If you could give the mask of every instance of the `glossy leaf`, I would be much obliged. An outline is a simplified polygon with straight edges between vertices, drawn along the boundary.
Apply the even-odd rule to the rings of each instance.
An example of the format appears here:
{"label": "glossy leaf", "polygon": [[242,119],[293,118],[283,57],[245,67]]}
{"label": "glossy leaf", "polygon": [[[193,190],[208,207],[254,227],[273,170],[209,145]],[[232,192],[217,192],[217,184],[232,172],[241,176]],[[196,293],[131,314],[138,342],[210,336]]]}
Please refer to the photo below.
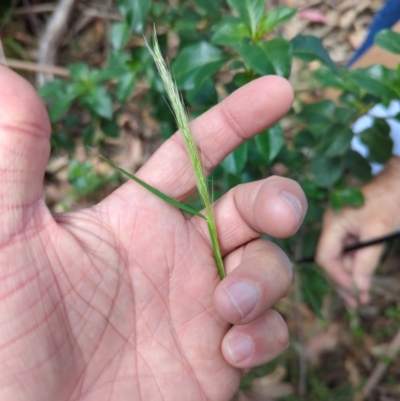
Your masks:
{"label": "glossy leaf", "polygon": [[255,137],[255,142],[258,150],[268,164],[272,162],[277,156],[284,145],[285,142],[283,132],[279,124],[277,124],[260,134]]}
{"label": "glossy leaf", "polygon": [[111,97],[104,87],[98,86],[84,96],[84,101],[90,108],[94,112],[99,116],[107,119],[111,119],[113,114]]}
{"label": "glossy leaf", "polygon": [[101,120],[100,127],[105,136],[109,137],[116,138],[119,136],[120,129],[116,122],[113,120]]}
{"label": "glossy leaf", "polygon": [[82,62],[78,62],[73,64],[69,66],[69,70],[71,78],[76,81],[80,81],[83,82],[87,80],[90,74],[90,72],[89,68],[87,64]]}
{"label": "glossy leaf", "polygon": [[349,72],[349,78],[357,85],[366,92],[385,100],[397,99],[400,94],[400,81],[399,74],[395,71],[377,64],[366,68],[359,69]]}
{"label": "glossy leaf", "polygon": [[375,35],[374,40],[375,44],[384,49],[388,50],[388,51],[396,54],[400,54],[400,33],[395,32],[390,29],[385,29],[380,31]]}
{"label": "glossy leaf", "polygon": [[259,30],[261,35],[266,32],[271,31],[278,25],[293,18],[296,15],[297,11],[296,9],[287,7],[278,7],[263,15],[260,21],[260,26]]}
{"label": "glossy leaf", "polygon": [[243,39],[251,37],[250,31],[244,23],[237,19],[232,17],[225,17],[221,22],[217,24],[213,27],[214,33],[211,39],[211,43],[218,45],[235,46],[239,44]]}
{"label": "glossy leaf", "polygon": [[221,4],[222,0],[192,0],[202,12],[206,15],[211,16],[215,18],[220,17],[221,11]]}
{"label": "glossy leaf", "polygon": [[248,143],[244,141],[244,143],[227,156],[222,162],[221,165],[225,170],[234,175],[240,174],[243,170],[246,164],[248,156]]}
{"label": "glossy leaf", "polygon": [[316,146],[317,142],[315,136],[308,130],[302,130],[294,135],[294,144],[296,149],[308,148],[312,148]]}
{"label": "glossy leaf", "polygon": [[333,209],[337,210],[341,209],[344,205],[349,205],[354,207],[358,207],[363,205],[364,201],[364,196],[359,188],[345,188],[338,190],[332,191],[329,197],[330,202]]}
{"label": "glossy leaf", "polygon": [[199,212],[182,203],[181,203],[170,197],[148,184],[141,180],[137,177],[132,174],[121,168],[105,157],[101,155],[98,156],[122,174],[131,179],[158,197],[162,199],[169,204],[182,210],[190,214],[195,215],[201,217],[205,219],[205,216]]}
{"label": "glossy leaf", "polygon": [[329,187],[336,183],[342,175],[343,169],[339,157],[331,158],[324,158],[318,157],[312,159],[309,166],[309,170],[313,177],[316,184],[321,187]]}
{"label": "glossy leaf", "polygon": [[297,118],[306,121],[310,123],[318,123],[327,124],[331,123],[335,121],[335,113],[337,107],[333,101],[329,100],[325,100],[309,104],[303,107],[303,109],[298,113]]}
{"label": "glossy leaf", "polygon": [[320,141],[319,148],[319,153],[325,157],[331,157],[338,156],[344,153],[349,149],[351,141],[354,135],[350,128],[341,124],[335,124],[330,126],[326,133],[322,137]]}
{"label": "glossy leaf", "polygon": [[303,190],[307,197],[318,200],[323,200],[326,196],[326,190],[319,187],[313,182],[309,180],[305,180],[300,182],[300,184]]}
{"label": "glossy leaf", "polygon": [[118,0],[118,3],[120,11],[123,16],[128,23],[131,29],[138,33],[144,32],[143,31],[147,17],[152,5],[152,0]]}
{"label": "glossy leaf", "polygon": [[245,62],[249,67],[261,75],[276,74],[288,78],[291,71],[291,63],[292,59],[291,54],[291,43],[282,38],[276,38],[269,41],[253,44],[243,45],[239,50],[239,51]]}
{"label": "glossy leaf", "polygon": [[196,44],[187,46],[180,52],[173,65],[173,72],[177,84],[180,89],[189,90],[196,88],[218,71],[227,59],[222,50],[206,42],[201,42]]}
{"label": "glossy leaf", "polygon": [[361,155],[357,152],[353,150],[349,150],[344,156],[343,163],[344,161],[344,167],[349,170],[349,171],[354,177],[363,182],[369,181],[372,177],[371,170],[371,166],[369,162]]}
{"label": "glossy leaf", "polygon": [[257,25],[264,12],[266,4],[266,0],[228,0],[228,4],[234,9],[238,12],[242,20],[247,26],[249,28],[253,38],[256,32]]}
{"label": "glossy leaf", "polygon": [[192,90],[186,92],[186,97],[189,104],[194,105],[215,105],[218,101],[218,95],[213,81],[210,79],[205,81],[202,85]]}
{"label": "glossy leaf", "polygon": [[134,73],[130,71],[128,71],[121,76],[118,81],[116,89],[116,95],[118,100],[123,103],[126,101],[132,92],[135,86],[136,82],[136,77]]}
{"label": "glossy leaf", "polygon": [[124,21],[120,22],[117,22],[112,25],[111,30],[111,44],[113,49],[117,51],[121,50],[125,47],[129,40],[131,34],[129,25]]}
{"label": "glossy leaf", "polygon": [[49,117],[51,122],[56,122],[63,118],[67,113],[72,105],[72,100],[65,96],[58,96],[58,97],[54,99],[48,108]]}
{"label": "glossy leaf", "polygon": [[392,155],[393,145],[393,141],[390,136],[390,127],[387,122],[383,119],[375,119],[374,125],[360,133],[360,137],[363,143],[367,145],[369,149],[369,153],[368,160],[372,162],[382,163],[386,163]]}
{"label": "glossy leaf", "polygon": [[339,71],[337,66],[332,60],[323,45],[320,39],[314,36],[310,35],[298,35],[292,40],[293,50],[293,55],[307,62],[318,60],[330,68],[335,72]]}

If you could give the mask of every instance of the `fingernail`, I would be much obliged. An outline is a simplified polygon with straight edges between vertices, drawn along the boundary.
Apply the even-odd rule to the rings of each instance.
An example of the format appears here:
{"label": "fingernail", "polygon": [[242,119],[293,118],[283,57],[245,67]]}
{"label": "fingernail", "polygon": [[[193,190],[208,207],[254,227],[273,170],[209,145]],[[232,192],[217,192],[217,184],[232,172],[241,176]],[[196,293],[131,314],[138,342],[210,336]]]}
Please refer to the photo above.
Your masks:
{"label": "fingernail", "polygon": [[228,345],[228,349],[231,356],[234,362],[238,363],[243,361],[249,358],[253,354],[254,350],[254,346],[251,340],[247,336],[239,335],[234,337],[229,341]]}
{"label": "fingernail", "polygon": [[291,194],[285,191],[282,191],[279,196],[292,208],[293,212],[294,211],[297,222],[298,229],[300,225],[302,220],[302,209],[300,201],[297,198]]}
{"label": "fingernail", "polygon": [[252,311],[257,304],[259,299],[259,292],[255,286],[247,282],[237,282],[237,283],[230,285],[225,289],[231,302],[241,317],[244,318],[248,313]]}

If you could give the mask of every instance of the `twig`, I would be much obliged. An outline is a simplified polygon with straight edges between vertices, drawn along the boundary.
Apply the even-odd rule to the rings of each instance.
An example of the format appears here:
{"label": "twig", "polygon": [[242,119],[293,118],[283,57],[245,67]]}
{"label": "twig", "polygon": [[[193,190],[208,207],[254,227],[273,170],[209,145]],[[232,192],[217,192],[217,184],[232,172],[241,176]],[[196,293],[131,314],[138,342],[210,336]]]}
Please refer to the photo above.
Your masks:
{"label": "twig", "polygon": [[[299,344],[299,378],[298,395],[302,397],[306,395],[307,389],[306,383],[307,377],[307,357],[304,342],[305,344],[304,338],[303,321],[302,314],[300,309],[301,301],[301,281],[299,272],[294,268],[294,294],[295,306],[294,310],[297,329],[297,333]],[[295,252],[294,250],[295,255],[294,256],[297,261],[301,256],[301,251],[303,246],[303,242],[300,238],[296,245]]]}
{"label": "twig", "polygon": [[0,39],[0,64],[6,65],[7,67],[7,62],[4,51],[2,44],[1,37]]}
{"label": "twig", "polygon": [[[75,0],[59,0],[56,8],[52,16],[47,23],[43,36],[40,41],[38,61],[39,65],[52,65],[55,63],[58,45],[67,28],[67,23],[74,4]],[[51,77],[41,72],[37,74],[37,83],[39,87],[44,85]]]}
{"label": "twig", "polygon": [[48,3],[50,4],[41,4],[31,5],[27,8],[26,6],[15,9],[12,14],[15,16],[19,15],[23,15],[31,13],[39,13],[37,14],[44,13],[52,12],[55,10],[56,6],[53,4]]}
{"label": "twig", "polygon": [[36,63],[18,60],[12,59],[2,60],[0,57],[0,64],[8,66],[10,68],[18,70],[28,71],[47,74],[54,75],[67,78],[70,76],[68,69],[62,67],[58,67],[50,65],[40,65]]}
{"label": "twig", "polygon": [[382,379],[388,368],[390,364],[399,352],[400,350],[400,329],[396,335],[391,342],[388,349],[387,354],[388,361],[383,362],[379,362],[374,369],[371,375],[364,386],[362,390],[362,399],[366,399],[371,393]]}
{"label": "twig", "polygon": [[[50,4],[42,4],[32,5],[29,7],[22,7],[18,8],[13,12],[13,16],[23,15],[31,13],[37,14],[50,13],[54,12],[56,8],[56,5],[48,3]],[[119,21],[123,20],[123,17],[117,13],[110,13],[104,12],[94,8],[86,8],[79,11],[82,15],[95,18],[108,19],[112,21]]]}
{"label": "twig", "polygon": [[32,11],[32,6],[29,1],[30,0],[23,0],[24,7],[28,10],[27,13],[28,18],[33,30],[36,37],[39,37],[41,33],[41,27],[38,19],[36,15]]}

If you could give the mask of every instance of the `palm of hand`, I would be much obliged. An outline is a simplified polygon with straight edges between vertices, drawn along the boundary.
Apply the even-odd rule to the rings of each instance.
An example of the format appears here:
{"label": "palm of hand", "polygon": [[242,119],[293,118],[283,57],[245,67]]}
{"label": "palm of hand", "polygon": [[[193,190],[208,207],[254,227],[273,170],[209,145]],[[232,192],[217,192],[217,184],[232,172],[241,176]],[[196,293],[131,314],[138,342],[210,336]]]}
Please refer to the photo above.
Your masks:
{"label": "palm of hand", "polygon": [[[10,71],[0,67],[0,107],[4,112],[0,117],[0,218],[2,223],[0,233],[0,398],[13,400],[172,400],[189,399],[229,400],[237,387],[243,369],[260,364],[279,354],[287,346],[287,331],[276,313],[269,310],[273,303],[288,291],[290,273],[286,256],[266,241],[255,240],[261,231],[283,237],[294,233],[305,214],[305,197],[295,183],[278,179],[239,186],[218,202],[215,208],[217,224],[225,227],[220,237],[228,277],[220,283],[204,224],[199,217],[185,220],[181,213],[133,183],[128,183],[95,207],[75,213],[52,217],[42,199],[42,179],[48,152],[48,123],[44,110],[32,88]],[[194,131],[202,129],[207,119],[215,124],[204,138],[198,137],[210,170],[244,139],[237,132],[250,137],[278,119],[290,104],[291,95],[285,82],[278,78],[266,78],[224,101],[225,107],[216,108],[194,122]],[[184,199],[194,188],[193,178],[178,135],[162,147],[138,174],[141,178],[177,199]],[[233,334],[247,337],[253,342],[254,352],[245,360],[236,360],[227,353],[224,341]],[[226,294],[227,286],[244,281],[258,289],[257,303],[250,308],[248,299],[236,304]],[[279,86],[281,93],[255,108],[251,96],[258,100],[263,87]],[[242,127],[236,127],[229,116],[244,120]],[[273,336],[262,335],[268,326]],[[16,148],[14,137],[24,145]],[[273,260],[271,266],[265,266],[265,260]]]}
{"label": "palm of hand", "polygon": [[[3,264],[11,266],[16,255],[24,261],[17,267],[25,272],[13,279],[14,290],[7,294],[7,300],[17,305],[23,312],[16,317],[8,316],[13,328],[8,339],[3,338],[3,345],[11,355],[25,354],[30,356],[19,374],[28,394],[34,399],[43,399],[40,395],[44,388],[57,390],[57,399],[76,399],[83,396],[95,400],[121,399],[124,391],[136,392],[132,399],[224,399],[230,396],[241,374],[225,361],[220,350],[220,344],[228,324],[219,318],[213,306],[212,296],[218,280],[211,250],[200,234],[180,213],[163,204],[131,211],[130,229],[119,234],[113,227],[113,223],[102,220],[101,216],[111,216],[106,207],[62,216],[57,224],[40,203],[32,219],[38,222],[32,228],[33,236],[17,238],[5,250],[9,257]],[[184,382],[185,388],[178,386]]]}

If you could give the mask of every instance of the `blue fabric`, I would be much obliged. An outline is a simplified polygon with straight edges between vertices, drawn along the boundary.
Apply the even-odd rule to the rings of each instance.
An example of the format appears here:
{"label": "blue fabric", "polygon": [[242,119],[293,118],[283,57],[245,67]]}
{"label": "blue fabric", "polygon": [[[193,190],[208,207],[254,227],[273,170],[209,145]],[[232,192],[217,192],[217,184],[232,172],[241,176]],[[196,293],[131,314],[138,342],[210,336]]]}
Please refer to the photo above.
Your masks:
{"label": "blue fabric", "polygon": [[381,8],[375,16],[370,26],[369,32],[364,42],[347,63],[347,67],[351,66],[356,60],[370,48],[373,44],[376,33],[383,29],[390,28],[400,20],[400,0],[386,0],[385,4]]}

